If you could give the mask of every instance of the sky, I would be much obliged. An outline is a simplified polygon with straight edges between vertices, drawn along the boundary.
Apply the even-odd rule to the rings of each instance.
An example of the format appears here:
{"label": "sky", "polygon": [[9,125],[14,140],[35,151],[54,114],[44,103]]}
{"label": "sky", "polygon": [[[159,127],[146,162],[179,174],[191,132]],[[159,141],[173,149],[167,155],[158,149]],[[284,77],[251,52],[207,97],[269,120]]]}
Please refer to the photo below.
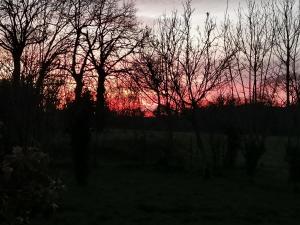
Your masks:
{"label": "sky", "polygon": [[[209,12],[211,16],[212,16],[218,21],[222,20],[227,7],[227,1],[228,1],[228,13],[230,13],[233,19],[236,15],[236,11],[241,1],[242,4],[246,1],[244,0],[193,0],[193,7],[195,10],[194,15],[194,19],[201,21],[201,19],[205,18],[206,12]],[[151,24],[155,19],[165,13],[171,12],[172,10],[176,9],[180,12],[182,9],[182,0],[136,0],[137,15],[141,20],[147,24]]]}

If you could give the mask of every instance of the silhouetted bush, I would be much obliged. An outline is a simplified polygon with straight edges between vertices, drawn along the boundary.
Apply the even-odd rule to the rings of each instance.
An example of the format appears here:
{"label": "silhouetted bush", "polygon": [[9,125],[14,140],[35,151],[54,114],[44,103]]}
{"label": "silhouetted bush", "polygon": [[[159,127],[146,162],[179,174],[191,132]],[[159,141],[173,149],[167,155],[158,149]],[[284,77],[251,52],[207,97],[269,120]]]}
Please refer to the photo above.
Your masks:
{"label": "silhouetted bush", "polygon": [[238,151],[241,146],[241,135],[236,128],[232,127],[231,127],[226,130],[227,139],[227,148],[225,152],[224,161],[224,167],[227,169],[231,169],[235,168],[238,155]]}
{"label": "silhouetted bush", "polygon": [[211,134],[209,137],[209,142],[211,153],[211,164],[212,174],[216,176],[218,176],[222,175],[224,152],[224,144],[221,138],[217,135]]}
{"label": "silhouetted bush", "polygon": [[89,93],[85,93],[78,102],[74,102],[70,107],[70,113],[69,115],[71,119],[70,129],[72,154],[74,166],[74,171],[76,180],[79,185],[83,185],[87,184],[89,171],[89,150],[88,146],[90,141],[90,125],[92,117],[93,110],[92,106],[91,97]]}
{"label": "silhouetted bush", "polygon": [[35,87],[30,83],[22,82],[17,88],[13,86],[11,81],[7,80],[0,80],[0,119],[5,123],[8,135],[7,136],[7,140],[11,147],[18,145],[22,146],[31,145],[37,137],[40,132],[38,130],[40,123],[40,117],[42,112],[40,102],[38,102],[38,96]]}
{"label": "silhouetted bush", "polygon": [[252,177],[255,175],[259,161],[265,152],[266,151],[265,144],[265,138],[259,135],[255,135],[251,134],[244,138],[244,149],[243,147],[246,166],[246,171],[248,176]]}
{"label": "silhouetted bush", "polygon": [[300,181],[300,147],[298,141],[294,142],[293,143],[290,139],[286,147],[286,160],[289,166],[289,178],[290,182],[292,182],[294,186],[294,190],[297,191],[297,185]]}

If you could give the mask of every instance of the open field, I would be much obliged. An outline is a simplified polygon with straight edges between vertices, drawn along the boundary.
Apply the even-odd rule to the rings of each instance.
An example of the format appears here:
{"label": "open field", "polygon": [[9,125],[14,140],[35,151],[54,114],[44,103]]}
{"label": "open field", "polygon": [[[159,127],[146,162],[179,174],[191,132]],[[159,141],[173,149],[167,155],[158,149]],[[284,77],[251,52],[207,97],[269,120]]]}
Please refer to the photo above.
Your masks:
{"label": "open field", "polygon": [[[109,131],[103,138],[98,137],[97,143],[92,143],[93,148],[100,141],[103,148],[97,155],[97,166],[92,168],[89,185],[85,187],[77,187],[74,182],[70,164],[61,162],[57,167],[65,181],[67,188],[60,207],[54,217],[43,223],[59,225],[84,224],[139,224],[143,225],[191,224],[290,224],[294,225],[300,223],[300,194],[292,192],[292,186],[288,181],[287,165],[284,160],[284,152],[285,139],[277,137],[267,138],[267,150],[260,164],[258,172],[252,182],[246,176],[242,166],[243,160],[240,156],[240,166],[235,171],[225,172],[221,176],[208,180],[203,180],[197,171],[184,166],[171,169],[161,168],[151,164],[151,160],[143,160],[149,155],[155,155],[163,144],[164,134],[157,132],[147,132],[145,147],[145,140],[141,141],[141,134],[128,130]],[[193,142],[189,133],[176,133],[176,149],[190,149]],[[141,155],[137,154],[136,149],[147,152]]]}
{"label": "open field", "polygon": [[61,207],[56,215],[47,224],[66,225],[81,224],[177,224],[297,224],[300,220],[300,196],[293,194],[286,182],[268,178],[269,172],[260,174],[256,184],[251,184],[241,177],[217,178],[210,181],[204,181],[195,174],[161,172],[143,168],[118,165],[102,164],[93,174],[90,185],[85,188],[76,187],[72,182],[68,182],[68,188]]}
{"label": "open field", "polygon": [[[124,160],[131,160],[139,162],[154,163],[158,160],[161,155],[163,149],[168,148],[167,136],[167,132],[159,131],[144,131],[124,129],[125,130],[112,129],[114,130],[108,130],[103,134],[99,136],[93,135],[93,140],[91,146],[92,152],[98,159],[98,155],[106,156],[110,156],[114,158],[119,157]],[[192,166],[197,168],[199,153],[194,135],[192,132],[174,132],[174,142],[172,151],[176,167],[181,167],[185,170],[190,170]],[[286,152],[287,138],[272,136],[266,138],[265,144],[266,150],[260,161],[259,166],[276,171],[276,175],[281,176],[281,178],[288,176],[288,165],[285,159],[286,157]],[[206,151],[211,152],[211,145],[217,142],[220,156],[223,157],[226,150],[227,145],[226,137],[222,134],[209,134],[206,133],[202,134],[203,146],[208,150]],[[243,141],[242,139],[237,163],[240,167],[244,167],[243,146]]]}

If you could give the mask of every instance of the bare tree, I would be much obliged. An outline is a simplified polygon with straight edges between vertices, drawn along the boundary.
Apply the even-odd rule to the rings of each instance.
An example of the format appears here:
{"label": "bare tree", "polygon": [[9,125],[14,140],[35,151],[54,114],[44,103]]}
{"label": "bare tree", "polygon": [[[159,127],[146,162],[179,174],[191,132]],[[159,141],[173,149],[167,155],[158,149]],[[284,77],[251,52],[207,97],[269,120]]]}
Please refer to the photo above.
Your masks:
{"label": "bare tree", "polygon": [[191,120],[195,134],[198,148],[200,152],[203,175],[209,175],[210,165],[207,152],[202,143],[202,139],[200,133],[200,125],[198,119],[198,111],[203,103],[203,100],[214,90],[225,82],[225,78],[224,73],[228,68],[237,50],[234,48],[229,52],[227,51],[224,55],[224,50],[220,45],[222,35],[217,30],[217,25],[208,13],[207,13],[203,31],[198,30],[198,37],[192,32],[193,28],[191,23],[193,12],[191,5],[191,0],[189,0],[184,3],[184,12],[183,16],[184,24],[182,31],[184,35],[183,40],[183,48],[181,56],[180,54],[181,73],[172,78],[172,85],[178,97],[176,99],[177,105],[180,106],[181,111],[189,110],[191,113]]}
{"label": "bare tree", "polygon": [[[237,50],[235,47],[225,49],[220,44],[221,38],[223,34],[217,31],[217,25],[208,13],[202,31],[194,29],[191,22],[193,14],[192,1],[189,0],[184,3],[184,12],[181,18],[176,11],[169,16],[163,16],[158,22],[157,28],[154,31],[153,39],[150,43],[151,47],[149,52],[149,47],[145,47],[145,51],[138,55],[138,59],[135,65],[139,64],[134,68],[138,68],[136,72],[138,74],[136,78],[137,82],[143,88],[145,85],[150,92],[156,93],[156,99],[158,103],[166,106],[167,116],[170,126],[172,126],[172,115],[173,111],[181,112],[190,111],[192,116],[190,117],[197,141],[197,145],[201,155],[203,172],[208,172],[209,168],[209,163],[208,154],[202,143],[202,138],[200,134],[200,125],[198,119],[198,111],[206,97],[213,91],[221,85],[225,84],[226,80],[224,75],[228,68]],[[167,152],[166,157],[171,156]],[[172,140],[172,136],[168,137]],[[171,130],[170,135],[173,135]]]}
{"label": "bare tree", "polygon": [[[240,49],[239,48],[238,37],[235,32],[234,29],[234,23],[232,22],[230,17],[228,13],[228,0],[227,3],[227,7],[225,13],[224,20],[222,26],[222,42],[224,50],[224,54],[228,56],[232,53],[232,48]],[[239,88],[237,81],[239,73],[237,60],[233,60],[232,61],[228,67],[228,73],[226,73],[227,77],[227,83],[229,87],[231,100],[234,100],[236,97],[240,103],[241,101],[241,95],[244,95],[244,98],[246,98],[244,90],[243,89],[241,94]],[[239,57],[237,52],[234,57],[236,59]],[[227,85],[225,88],[228,89]],[[242,87],[244,86],[243,84]]]}
{"label": "bare tree", "polygon": [[[276,46],[276,55],[281,63],[284,67],[283,73],[285,77],[286,106],[289,107],[291,103],[292,89],[292,85],[298,80],[296,72],[297,67],[296,66],[298,60],[299,50],[298,46],[299,42],[300,30],[300,9],[299,11],[300,4],[293,0],[284,0],[282,1],[277,1],[275,6],[274,11],[276,18],[276,29],[277,33]],[[296,93],[298,89],[296,84],[294,85],[294,88],[296,88]]]}
{"label": "bare tree", "polygon": [[6,50],[11,54],[13,61],[14,68],[12,76],[13,83],[16,87],[19,83],[21,78],[21,58],[24,50],[26,46],[36,43],[42,42],[45,38],[46,32],[45,27],[45,23],[48,23],[43,19],[49,16],[44,14],[48,12],[44,9],[50,4],[50,1],[38,0],[4,0],[0,2],[0,46]]}
{"label": "bare tree", "polygon": [[160,112],[161,107],[163,103],[162,88],[163,90],[163,71],[161,63],[162,61],[155,47],[156,46],[154,36],[148,30],[148,37],[144,41],[142,45],[134,56],[132,60],[129,61],[131,69],[128,71],[130,76],[129,79],[134,81],[134,85],[139,91],[143,95],[150,99],[152,103],[157,105],[156,116],[160,117],[161,113]]}
{"label": "bare tree", "polygon": [[[12,78],[12,87],[10,95],[8,97],[10,103],[9,107],[10,114],[8,120],[9,133],[12,139],[12,144],[25,145],[29,143],[31,134],[34,129],[32,123],[33,117],[32,113],[35,109],[34,98],[34,91],[32,86],[25,83],[25,75],[22,71],[23,64],[22,59],[25,49],[32,45],[41,43],[45,40],[49,23],[50,10],[53,1],[23,0],[4,0],[0,2],[0,47],[9,53],[13,67],[11,78]],[[20,85],[21,83],[25,85]]]}
{"label": "bare tree", "polygon": [[139,34],[138,23],[136,19],[134,3],[131,1],[126,1],[122,2],[119,0],[96,0],[92,2],[93,11],[89,12],[93,15],[93,22],[89,30],[85,31],[85,35],[89,50],[90,61],[98,76],[97,89],[97,105],[96,113],[98,122],[97,125],[100,130],[104,129],[105,105],[105,96],[106,92],[105,87],[105,82],[108,76],[111,76],[121,69],[119,67],[121,61],[130,55],[140,43],[139,38]]}
{"label": "bare tree", "polygon": [[237,61],[238,65],[237,69],[244,92],[248,91],[248,96],[245,100],[255,104],[259,101],[265,100],[266,88],[267,81],[270,76],[274,50],[275,36],[275,29],[272,23],[272,8],[269,2],[264,2],[258,3],[252,0],[248,0],[246,11],[240,9],[238,15],[239,19],[237,25],[237,29],[236,34],[238,38],[240,51]]}
{"label": "bare tree", "polygon": [[70,21],[71,32],[73,40],[72,46],[67,56],[66,61],[66,68],[69,72],[75,81],[76,85],[75,90],[75,101],[78,101],[81,97],[84,85],[84,75],[91,69],[87,67],[88,62],[88,58],[91,51],[88,48],[85,35],[84,35],[90,27],[93,20],[92,16],[90,13],[92,9],[91,1],[85,0],[69,0],[68,5],[68,11],[66,15]]}
{"label": "bare tree", "polygon": [[152,32],[148,31],[148,36],[144,41],[142,46],[136,55],[131,66],[132,70],[131,77],[135,82],[141,92],[155,104],[158,104],[155,111],[156,117],[163,117],[167,127],[167,146],[165,147],[161,161],[162,164],[168,165],[172,157],[172,152],[174,144],[173,118],[178,111],[178,108],[174,100],[176,97],[175,90],[172,86],[172,80],[180,74],[180,63],[179,59],[182,49],[182,44],[183,37],[181,28],[182,24],[179,14],[174,10],[169,17],[166,14],[159,18],[152,30]]}
{"label": "bare tree", "polygon": [[[69,19],[66,15],[66,10],[67,6],[66,2],[51,2],[45,10],[44,16],[50,17],[50,19],[47,18],[43,18],[45,22],[45,38],[42,42],[31,44],[24,49],[24,53],[21,59],[22,63],[22,73],[24,78],[35,86],[36,91],[39,103],[41,101],[44,89],[52,89],[48,86],[57,86],[57,84],[62,83],[63,77],[61,77],[62,72],[64,55],[67,54],[71,46],[71,42],[70,38],[72,34],[72,30],[69,25]],[[59,86],[54,88],[56,89],[60,87]]]}

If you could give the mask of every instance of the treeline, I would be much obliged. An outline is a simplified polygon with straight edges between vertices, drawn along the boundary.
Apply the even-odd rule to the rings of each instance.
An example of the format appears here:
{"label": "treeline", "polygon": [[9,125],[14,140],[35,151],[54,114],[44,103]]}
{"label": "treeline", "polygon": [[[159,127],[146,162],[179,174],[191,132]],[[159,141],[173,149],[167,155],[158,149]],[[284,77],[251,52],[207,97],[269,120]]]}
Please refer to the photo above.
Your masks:
{"label": "treeline", "polygon": [[15,87],[22,84],[31,85],[41,95],[37,101],[44,105],[48,100],[58,106],[64,105],[69,98],[78,100],[86,88],[94,92],[99,114],[105,106],[105,100],[109,101],[110,96],[116,97],[116,93],[132,98],[132,94],[140,94],[141,98],[146,99],[159,107],[168,107],[179,111],[206,103],[207,99],[217,95],[228,95],[243,103],[251,103],[264,102],[281,106],[295,104],[299,101],[299,80],[298,69],[299,31],[300,27],[298,2],[292,0],[260,2],[249,0],[241,7],[236,9],[235,16],[224,11],[224,20],[216,22],[214,16],[207,13],[203,21],[191,21],[198,12],[192,6],[192,1],[188,0],[181,7],[183,12],[174,11],[158,18],[152,27],[146,27],[137,19],[134,1],[108,0],[97,0],[87,1],[83,0],[47,1],[21,0],[17,1],[7,0],[1,2],[0,13],[1,78],[11,80]]}
{"label": "treeline", "polygon": [[[298,136],[299,132],[299,109],[296,107],[291,107],[287,110],[281,107],[273,107],[262,105],[248,105],[224,106],[210,105],[210,106],[199,109],[197,113],[198,120],[201,125],[199,129],[203,133],[215,133],[222,134],[226,133],[229,129],[236,128],[243,134],[247,134],[251,131],[254,131],[260,134],[265,134],[269,136]],[[107,128],[112,129],[152,130],[153,131],[164,131],[169,128],[166,125],[168,118],[163,116],[159,117],[154,117],[132,116],[132,114],[121,114],[110,113],[107,118]],[[172,115],[173,127],[174,132],[193,132],[193,128],[190,122],[190,117],[186,114]]]}
{"label": "treeline", "polygon": [[[208,153],[202,147],[201,131],[214,128],[203,120],[201,109],[217,101],[221,104],[252,105],[256,108],[260,105],[283,107],[297,106],[300,97],[298,65],[299,59],[300,17],[299,3],[294,0],[285,0],[261,1],[247,0],[246,4],[236,9],[236,15],[231,15],[225,10],[223,20],[218,22],[208,11],[202,22],[193,20],[197,11],[192,6],[192,0],[183,1],[181,13],[175,10],[158,18],[152,27],[145,26],[137,19],[134,1],[110,0],[66,0],[62,1],[42,0],[2,0],[0,4],[0,15],[1,81],[0,85],[1,99],[0,120],[4,122],[9,146],[25,146],[36,145],[42,137],[49,136],[48,128],[54,126],[53,121],[62,121],[64,117],[58,109],[65,109],[74,127],[83,127],[88,132],[80,113],[86,112],[92,125],[99,133],[110,123],[107,117],[110,108],[118,114],[137,116],[143,115],[147,106],[155,118],[163,118],[171,149],[175,120],[180,116],[186,117],[196,137],[204,167]],[[261,126],[239,125],[247,133],[262,133],[260,127],[267,125],[265,120],[261,120]],[[255,113],[249,108],[250,113],[241,120],[251,117],[254,122]],[[230,118],[221,123],[236,124]],[[75,136],[89,136],[79,132]],[[89,107],[90,112],[81,107]]]}

